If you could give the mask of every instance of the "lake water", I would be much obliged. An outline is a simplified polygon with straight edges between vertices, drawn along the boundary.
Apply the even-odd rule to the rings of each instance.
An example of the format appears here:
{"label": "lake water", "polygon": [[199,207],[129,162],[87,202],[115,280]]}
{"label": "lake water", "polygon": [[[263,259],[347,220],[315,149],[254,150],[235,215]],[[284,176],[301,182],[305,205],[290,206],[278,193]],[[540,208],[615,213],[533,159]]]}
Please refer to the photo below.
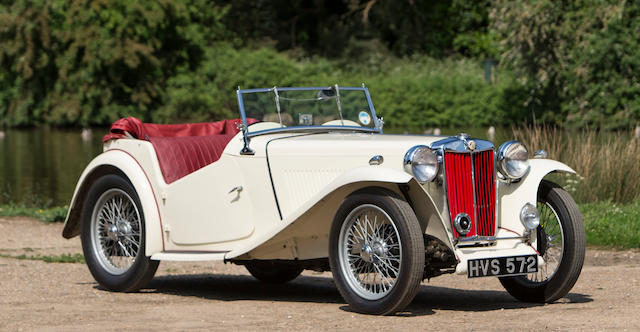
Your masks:
{"label": "lake water", "polygon": [[18,130],[10,129],[4,131],[5,135],[0,140],[0,204],[14,203],[42,207],[65,205],[69,204],[76,183],[81,173],[88,163],[102,151],[101,137],[107,132],[108,128],[94,128],[92,137],[86,141],[82,139],[80,129],[70,130],[43,128]]}
{"label": "lake water", "polygon": [[[44,207],[68,205],[71,199],[77,181],[84,168],[93,158],[102,152],[102,145],[101,138],[107,133],[108,128],[92,128],[92,138],[83,141],[80,129],[57,129],[45,127],[27,129],[9,129],[4,131],[5,135],[0,140],[0,205],[10,203],[24,204],[30,206]],[[473,128],[465,131],[474,137],[486,139],[486,128]],[[497,128],[495,143],[498,145],[505,141],[510,131]],[[460,129],[443,129],[442,134],[446,135],[458,133]],[[404,129],[385,129],[385,133],[405,133]],[[410,133],[422,134],[424,130],[409,130]]]}

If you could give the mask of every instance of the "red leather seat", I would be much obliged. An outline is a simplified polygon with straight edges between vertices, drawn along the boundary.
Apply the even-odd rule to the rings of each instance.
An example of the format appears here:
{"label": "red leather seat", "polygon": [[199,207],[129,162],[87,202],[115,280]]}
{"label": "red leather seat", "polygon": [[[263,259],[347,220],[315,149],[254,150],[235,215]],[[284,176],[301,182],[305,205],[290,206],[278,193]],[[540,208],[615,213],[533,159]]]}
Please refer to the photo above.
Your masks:
{"label": "red leather seat", "polygon": [[[241,123],[241,119],[228,120],[206,123],[174,124],[165,125],[161,124],[142,123],[139,119],[131,117],[118,120],[111,126],[110,133],[104,136],[103,142],[113,139],[126,138],[128,132],[133,138],[149,140],[154,147],[165,182],[169,184],[193,172],[218,160],[229,142],[238,132],[237,124]],[[247,119],[248,125],[258,121],[254,119]]]}

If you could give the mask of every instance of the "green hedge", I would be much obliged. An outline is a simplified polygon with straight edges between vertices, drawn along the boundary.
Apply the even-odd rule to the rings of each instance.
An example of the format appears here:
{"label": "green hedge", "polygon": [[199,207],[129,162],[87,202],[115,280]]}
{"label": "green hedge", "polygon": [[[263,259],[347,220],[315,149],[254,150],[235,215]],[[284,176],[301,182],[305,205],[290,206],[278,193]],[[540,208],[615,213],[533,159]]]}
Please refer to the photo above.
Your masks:
{"label": "green hedge", "polygon": [[503,62],[513,68],[522,78],[521,82],[528,92],[526,104],[535,114],[538,120],[567,127],[582,128],[586,126],[609,129],[630,128],[640,123],[640,84],[638,78],[640,67],[640,2],[623,0],[575,1],[557,1],[551,0],[529,1],[495,0],[492,16],[492,27],[501,41],[501,53]]}
{"label": "green hedge", "polygon": [[99,1],[81,0],[54,0],[48,1],[20,0],[11,2],[0,1],[0,125],[20,126],[47,123],[59,125],[104,125],[124,115],[133,115],[146,118],[164,104],[167,79],[175,75],[181,66],[197,66],[206,46],[223,37],[225,30],[220,22],[225,10],[202,0],[191,1],[185,0],[150,1],[106,0]]}
{"label": "green hedge", "polygon": [[148,121],[162,122],[205,121],[237,116],[234,90],[238,87],[256,87],[342,84],[358,85],[365,81],[373,92],[374,101],[390,126],[400,127],[451,126],[507,124],[524,118],[521,108],[523,92],[513,87],[513,80],[506,74],[493,86],[483,81],[480,63],[468,60],[438,60],[417,56],[402,59],[389,54],[383,45],[372,43],[354,44],[352,62],[305,56],[292,58],[270,47],[255,48],[239,47],[223,22],[230,7],[221,7],[206,1],[169,0],[152,2],[132,2],[125,0],[54,0],[50,1],[20,0],[8,3],[0,1],[0,126],[23,126],[43,124],[82,126],[108,124],[120,117],[136,116]]}
{"label": "green hedge", "polygon": [[[231,25],[248,21],[261,11],[246,11],[241,8],[254,8],[253,2],[166,0],[147,2],[120,0],[28,0],[0,1],[0,126],[25,126],[43,124],[82,126],[106,125],[122,116],[136,116],[148,121],[166,122],[214,120],[236,115],[234,88],[318,84],[360,85],[364,81],[371,88],[376,105],[390,126],[407,128],[502,125],[534,119],[561,126],[574,127],[625,128],[640,124],[640,85],[637,77],[640,67],[640,18],[640,4],[623,0],[606,0],[577,3],[547,0],[534,2],[498,0],[471,5],[457,1],[432,13],[435,25],[443,23],[442,43],[437,42],[437,33],[425,38],[407,35],[416,24],[401,25],[393,34],[408,37],[392,45],[376,33],[388,29],[373,23],[366,29],[371,35],[336,36],[342,45],[331,45],[331,33],[308,43],[306,52],[295,48],[296,36],[288,49],[275,49],[265,28],[257,36]],[[495,40],[500,41],[502,61],[512,69],[500,69],[497,83],[487,84],[484,80],[480,61],[458,58],[461,54],[491,54]],[[423,44],[452,46],[460,52],[444,50],[427,52],[450,57],[437,60],[415,53]],[[405,5],[406,12],[394,14],[390,22],[407,22],[402,16],[436,10],[429,5]],[[315,54],[332,54],[328,48],[340,49],[338,59],[319,58],[307,52],[321,46],[327,48]],[[443,21],[454,8],[460,32]],[[370,17],[381,19],[388,5],[374,5]],[[277,11],[268,18],[274,20],[290,13]],[[314,24],[311,20],[304,25],[308,31],[315,31]],[[259,37],[265,40],[238,41],[243,37]],[[358,24],[341,27],[350,32]],[[490,27],[486,17],[490,7],[491,14]],[[334,11],[326,14],[338,20]]]}
{"label": "green hedge", "polygon": [[377,112],[384,117],[387,125],[393,127],[413,128],[494,125],[504,125],[523,119],[526,115],[517,99],[524,95],[523,90],[514,87],[513,79],[507,74],[500,78],[496,84],[490,84],[484,81],[481,64],[470,60],[436,60],[424,57],[417,57],[402,59],[386,58],[374,60],[365,64],[341,69],[333,62],[321,58],[296,61],[270,48],[237,50],[226,44],[219,44],[207,51],[202,65],[193,71],[185,71],[169,79],[166,97],[166,105],[154,117],[154,121],[196,121],[233,116],[237,115],[235,89],[239,86],[246,88],[255,87],[338,84],[359,86],[364,82],[370,89]]}

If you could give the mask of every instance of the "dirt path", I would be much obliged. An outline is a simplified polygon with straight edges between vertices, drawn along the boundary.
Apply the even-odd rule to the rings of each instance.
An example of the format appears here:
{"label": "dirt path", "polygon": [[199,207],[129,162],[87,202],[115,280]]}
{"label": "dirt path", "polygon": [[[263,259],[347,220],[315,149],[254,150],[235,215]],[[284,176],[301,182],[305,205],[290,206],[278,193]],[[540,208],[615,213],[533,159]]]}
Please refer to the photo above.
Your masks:
{"label": "dirt path", "polygon": [[486,330],[577,330],[640,330],[640,252],[589,250],[586,265],[577,284],[567,297],[552,305],[539,305],[517,302],[505,292],[495,278],[468,279],[461,276],[442,276],[423,283],[418,295],[406,312],[390,317],[365,316],[351,312],[336,290],[329,273],[304,272],[303,276],[286,285],[266,285],[255,281],[242,267],[219,263],[185,263],[163,262],[150,286],[138,293],[124,294],[105,291],[98,287],[84,264],[46,263],[42,261],[11,258],[22,254],[30,256],[81,252],[79,239],[65,240],[60,237],[61,224],[46,224],[26,218],[0,218],[0,233],[3,239],[0,243],[0,265],[0,330],[14,331],[43,330],[92,330],[109,331],[121,329],[134,330],[316,330],[456,330],[463,331]]}

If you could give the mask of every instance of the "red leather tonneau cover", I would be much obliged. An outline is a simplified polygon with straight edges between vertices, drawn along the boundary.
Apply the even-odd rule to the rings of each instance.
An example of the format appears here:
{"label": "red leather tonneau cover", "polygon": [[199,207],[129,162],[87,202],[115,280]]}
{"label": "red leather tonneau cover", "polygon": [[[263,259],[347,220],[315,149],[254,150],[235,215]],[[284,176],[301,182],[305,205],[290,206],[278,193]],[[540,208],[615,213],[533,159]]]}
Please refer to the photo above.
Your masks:
{"label": "red leather tonneau cover", "polygon": [[[230,140],[238,133],[237,124],[241,123],[241,119],[225,120],[216,122],[180,124],[157,124],[145,123],[134,117],[129,117],[118,120],[111,126],[110,133],[103,137],[103,142],[113,139],[125,138],[127,131],[133,138],[148,140],[153,144],[164,179],[167,184],[171,183],[197,170],[218,160]],[[254,119],[247,119],[248,125],[258,121]]]}

